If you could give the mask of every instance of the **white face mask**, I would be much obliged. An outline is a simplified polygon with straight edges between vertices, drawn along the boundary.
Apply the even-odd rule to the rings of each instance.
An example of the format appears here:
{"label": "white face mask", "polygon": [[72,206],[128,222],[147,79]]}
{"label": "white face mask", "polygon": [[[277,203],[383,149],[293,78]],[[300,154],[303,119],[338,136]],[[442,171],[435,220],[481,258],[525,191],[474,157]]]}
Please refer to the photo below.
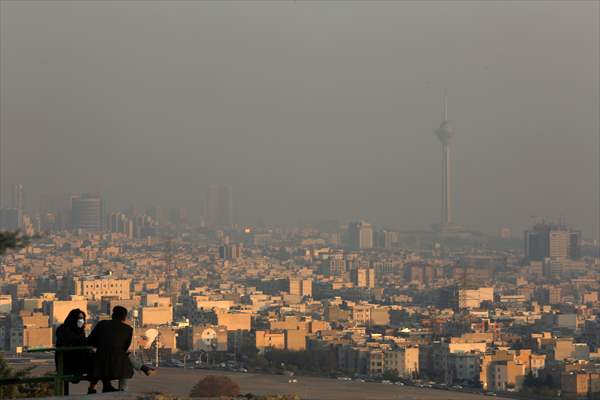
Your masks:
{"label": "white face mask", "polygon": [[77,326],[78,328],[82,328],[84,326],[85,322],[85,320],[83,319],[78,319],[77,322]]}

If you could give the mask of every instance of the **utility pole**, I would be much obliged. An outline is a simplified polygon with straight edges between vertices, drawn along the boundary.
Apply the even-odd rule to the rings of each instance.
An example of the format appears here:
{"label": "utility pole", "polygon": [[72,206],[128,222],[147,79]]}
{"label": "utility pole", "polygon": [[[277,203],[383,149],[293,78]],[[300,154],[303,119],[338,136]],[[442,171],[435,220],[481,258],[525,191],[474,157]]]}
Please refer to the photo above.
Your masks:
{"label": "utility pole", "polygon": [[159,366],[159,356],[160,338],[160,332],[159,332],[156,337],[155,342],[155,367],[158,368]]}
{"label": "utility pole", "polygon": [[139,310],[135,309],[132,311],[133,327],[132,325],[133,331],[133,348],[132,352],[134,356],[136,355],[136,351],[139,344],[139,341],[137,340],[136,333],[136,328],[138,315],[138,311]]}

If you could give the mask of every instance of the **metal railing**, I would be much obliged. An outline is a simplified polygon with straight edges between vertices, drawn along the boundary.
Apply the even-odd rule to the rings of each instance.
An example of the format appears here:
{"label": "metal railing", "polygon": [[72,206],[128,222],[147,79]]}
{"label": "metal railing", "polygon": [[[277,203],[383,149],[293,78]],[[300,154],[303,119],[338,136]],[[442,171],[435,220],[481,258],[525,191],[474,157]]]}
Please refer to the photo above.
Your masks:
{"label": "metal railing", "polygon": [[64,375],[64,353],[71,351],[79,351],[86,350],[91,351],[93,348],[89,346],[74,346],[72,347],[59,347],[37,348],[32,348],[25,351],[28,353],[45,353],[54,352],[56,355],[56,374],[52,375],[32,377],[0,378],[0,390],[2,386],[27,384],[32,383],[54,383],[54,396],[63,396],[68,395],[68,387],[69,381],[80,379],[82,376],[70,375]]}

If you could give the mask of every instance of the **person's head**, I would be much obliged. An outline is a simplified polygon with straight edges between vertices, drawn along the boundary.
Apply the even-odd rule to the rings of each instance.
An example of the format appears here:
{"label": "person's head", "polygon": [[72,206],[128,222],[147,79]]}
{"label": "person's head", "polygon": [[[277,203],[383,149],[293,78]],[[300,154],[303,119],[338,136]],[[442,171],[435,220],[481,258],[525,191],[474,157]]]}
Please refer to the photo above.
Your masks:
{"label": "person's head", "polygon": [[121,306],[115,306],[112,311],[112,319],[115,320],[123,322],[127,319],[127,315],[128,313],[127,309]]}
{"label": "person's head", "polygon": [[85,312],[77,308],[70,311],[65,320],[64,325],[69,327],[73,329],[83,329],[85,324],[86,316]]}

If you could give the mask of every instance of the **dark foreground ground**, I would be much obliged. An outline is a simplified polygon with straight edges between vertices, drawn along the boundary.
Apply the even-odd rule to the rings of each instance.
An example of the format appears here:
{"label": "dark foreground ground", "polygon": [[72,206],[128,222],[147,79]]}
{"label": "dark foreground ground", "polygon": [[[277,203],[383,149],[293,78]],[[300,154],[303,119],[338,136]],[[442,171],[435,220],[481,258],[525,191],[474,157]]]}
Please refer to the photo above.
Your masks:
{"label": "dark foreground ground", "polygon": [[[351,381],[347,382],[324,378],[297,377],[298,383],[288,383],[287,376],[247,373],[240,373],[191,369],[160,368],[158,374],[152,377],[147,377],[138,373],[134,377],[130,383],[130,391],[139,393],[154,392],[161,392],[178,396],[188,396],[192,386],[203,377],[210,374],[228,376],[240,385],[242,393],[267,394],[298,394],[302,399],[337,400],[443,400],[471,400],[484,399],[491,400],[493,397],[451,391],[382,384],[378,383],[364,383]],[[71,394],[86,394],[87,383],[81,383],[77,385],[71,385]],[[45,368],[40,366],[34,374],[42,374]]]}

